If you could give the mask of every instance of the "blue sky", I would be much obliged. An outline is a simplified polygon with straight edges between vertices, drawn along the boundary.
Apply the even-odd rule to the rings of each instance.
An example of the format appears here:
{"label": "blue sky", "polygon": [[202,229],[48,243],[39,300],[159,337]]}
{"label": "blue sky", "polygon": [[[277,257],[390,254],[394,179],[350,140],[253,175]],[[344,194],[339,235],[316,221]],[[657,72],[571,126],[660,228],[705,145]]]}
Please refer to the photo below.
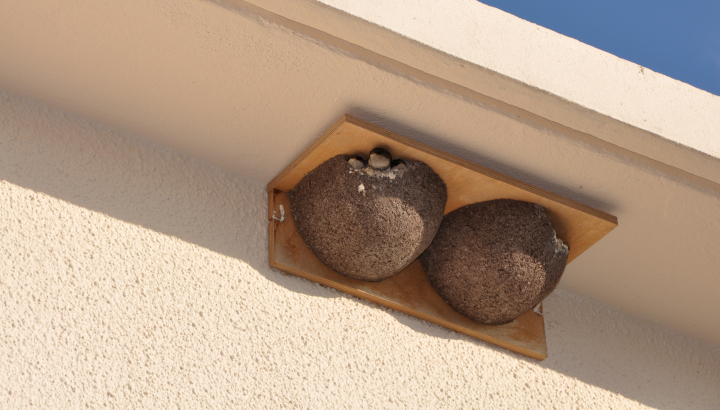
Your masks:
{"label": "blue sky", "polygon": [[482,0],[481,2],[605,51],[714,94],[720,96],[720,0],[601,0]]}

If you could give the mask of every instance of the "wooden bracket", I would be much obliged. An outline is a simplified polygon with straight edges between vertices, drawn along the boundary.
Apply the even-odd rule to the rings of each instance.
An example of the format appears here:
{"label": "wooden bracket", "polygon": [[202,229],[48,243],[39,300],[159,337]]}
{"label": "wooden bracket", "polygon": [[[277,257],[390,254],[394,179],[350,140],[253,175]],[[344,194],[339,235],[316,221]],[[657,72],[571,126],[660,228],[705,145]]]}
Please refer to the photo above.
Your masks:
{"label": "wooden bracket", "polygon": [[[532,202],[545,206],[549,218],[559,237],[570,246],[569,263],[617,226],[617,219],[611,215],[480,166],[350,116],[346,114],[308,148],[304,153],[268,184],[269,258],[272,267],[445,327],[476,338],[540,360],[547,358],[547,351],[543,317],[530,310],[512,322],[504,325],[486,325],[475,322],[461,315],[448,306],[431,287],[418,260],[414,262],[401,272],[381,282],[366,282],[345,277],[333,271],[319,261],[298,234],[286,192],[290,190],[308,173],[327,160],[337,155],[365,155],[376,146],[388,149],[394,157],[425,162],[445,181],[448,191],[445,214],[467,204],[501,198]],[[281,204],[285,211],[285,219],[282,223],[272,218],[274,210],[279,215]]]}

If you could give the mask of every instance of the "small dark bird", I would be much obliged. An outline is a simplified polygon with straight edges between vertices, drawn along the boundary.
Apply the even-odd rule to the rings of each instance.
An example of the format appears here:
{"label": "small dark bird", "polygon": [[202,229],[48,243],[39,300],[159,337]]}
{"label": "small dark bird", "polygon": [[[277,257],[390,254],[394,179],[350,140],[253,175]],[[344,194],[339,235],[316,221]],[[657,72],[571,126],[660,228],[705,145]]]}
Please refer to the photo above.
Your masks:
{"label": "small dark bird", "polygon": [[391,162],[390,166],[393,171],[399,171],[404,170],[408,167],[405,161],[401,159],[396,159]]}
{"label": "small dark bird", "polygon": [[369,156],[368,165],[377,170],[384,170],[388,168],[392,160],[390,153],[386,150],[382,148],[376,148],[371,151]]}
{"label": "small dark bird", "polygon": [[348,162],[352,167],[352,168],[356,170],[365,168],[366,166],[365,160],[361,157],[356,155],[348,157]]}

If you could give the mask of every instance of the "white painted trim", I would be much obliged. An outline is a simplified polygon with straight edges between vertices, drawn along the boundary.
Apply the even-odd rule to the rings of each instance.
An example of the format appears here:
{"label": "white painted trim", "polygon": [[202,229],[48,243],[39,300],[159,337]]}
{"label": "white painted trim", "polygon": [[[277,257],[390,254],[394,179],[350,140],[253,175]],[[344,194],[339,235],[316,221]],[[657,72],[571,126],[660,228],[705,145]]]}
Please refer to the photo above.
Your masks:
{"label": "white painted trim", "polygon": [[[451,91],[485,104],[495,105],[514,114],[552,128],[560,127],[563,132],[713,189],[720,190],[720,102],[718,97],[566,37],[474,1],[457,0],[448,5],[452,12],[428,15],[436,9],[426,1],[402,2],[406,12],[399,17],[396,11],[390,19],[380,8],[370,13],[370,6],[340,1],[324,0],[338,9],[311,0],[222,0],[227,4],[247,9],[292,29],[416,78],[442,86]],[[485,48],[505,49],[498,61],[478,53],[470,43],[480,41],[467,32],[435,36],[423,35],[433,27],[451,28],[470,24],[474,22],[483,43],[492,43]],[[373,7],[389,8],[391,2],[371,1]],[[480,24],[492,26],[499,34],[482,36],[492,30]],[[524,52],[529,48],[543,49],[532,53]],[[426,17],[408,20],[413,14]]]}

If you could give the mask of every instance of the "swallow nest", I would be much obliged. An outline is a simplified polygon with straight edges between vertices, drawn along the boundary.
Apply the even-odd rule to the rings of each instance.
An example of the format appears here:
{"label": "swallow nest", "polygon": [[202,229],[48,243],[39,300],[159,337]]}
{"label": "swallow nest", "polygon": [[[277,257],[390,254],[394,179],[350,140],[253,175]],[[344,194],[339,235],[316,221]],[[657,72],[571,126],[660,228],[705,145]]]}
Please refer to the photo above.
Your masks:
{"label": "swallow nest", "polygon": [[432,286],[449,305],[462,314],[478,322],[489,324],[503,324],[511,321],[528,311],[540,302],[556,288],[567,262],[569,248],[556,235],[543,207],[539,205],[515,200],[501,199],[467,205],[446,215],[432,243],[420,258]]}
{"label": "swallow nest", "polygon": [[338,273],[351,278],[368,281],[381,281],[404,269],[427,248],[439,228],[447,199],[447,190],[444,182],[430,167],[421,162],[408,161],[405,169],[380,171],[369,168],[354,170],[344,156],[337,156],[325,162],[309,173],[289,192],[291,212],[300,235],[319,260]]}

